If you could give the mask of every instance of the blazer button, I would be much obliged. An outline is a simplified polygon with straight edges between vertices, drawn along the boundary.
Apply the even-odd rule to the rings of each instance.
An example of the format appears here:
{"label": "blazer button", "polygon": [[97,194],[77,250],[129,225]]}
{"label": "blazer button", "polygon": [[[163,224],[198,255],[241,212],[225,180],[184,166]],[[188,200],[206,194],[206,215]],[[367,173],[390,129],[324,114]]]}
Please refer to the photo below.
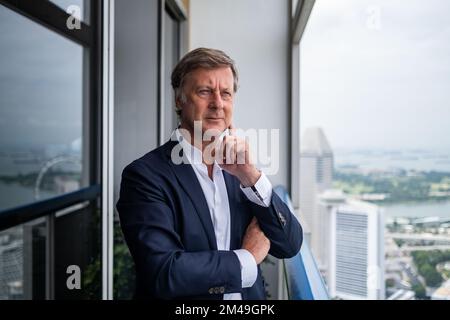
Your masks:
{"label": "blazer button", "polygon": [[213,294],[214,293],[214,289],[213,288],[209,288],[208,292],[210,293],[208,294]]}
{"label": "blazer button", "polygon": [[224,287],[220,287],[220,292],[222,295],[225,291],[225,288]]}
{"label": "blazer button", "polygon": [[214,293],[217,294],[219,294],[220,290],[219,287],[215,287],[214,289]]}

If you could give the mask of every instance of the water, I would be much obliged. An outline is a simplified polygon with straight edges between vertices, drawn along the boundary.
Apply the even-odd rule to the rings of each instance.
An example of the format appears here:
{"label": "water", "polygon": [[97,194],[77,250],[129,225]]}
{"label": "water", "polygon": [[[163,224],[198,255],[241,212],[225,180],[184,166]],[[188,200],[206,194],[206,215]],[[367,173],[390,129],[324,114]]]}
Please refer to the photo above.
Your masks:
{"label": "water", "polygon": [[0,155],[0,176],[4,175],[5,176],[13,176],[20,173],[25,174],[36,172],[38,172],[46,161],[34,159],[29,159],[32,157],[27,154],[27,159],[30,163],[24,163],[16,164],[13,158],[9,156],[5,153],[6,154]]}
{"label": "water", "polygon": [[431,171],[450,172],[450,155],[448,152],[430,151],[346,151],[339,151],[335,153],[336,168],[345,165],[354,165],[361,169],[366,170],[374,169],[381,170],[399,169],[423,171]]}
{"label": "water", "polygon": [[450,218],[450,201],[441,201],[439,202],[429,202],[413,203],[403,204],[381,205],[384,209],[386,218],[403,217],[431,217]]}
{"label": "water", "polygon": [[[446,151],[408,150],[393,150],[389,151],[385,150],[353,150],[347,151],[341,150],[336,153],[335,159],[336,161],[336,169],[343,165],[353,165],[362,170],[385,170],[398,169],[424,171],[431,171],[450,172],[450,154]],[[432,201],[426,202],[391,204],[381,205],[385,210],[385,218],[402,217],[433,217],[450,218],[450,201]]]}
{"label": "water", "polygon": [[[24,174],[39,173],[45,166],[48,161],[66,157],[67,160],[53,164],[51,168],[59,170],[62,172],[81,172],[81,164],[74,163],[73,158],[80,158],[80,152],[65,153],[59,152],[60,150],[54,146],[47,146],[46,150],[42,149],[36,150],[19,148],[7,151],[0,151],[0,176],[14,177],[20,174]],[[32,186],[23,186],[18,183],[6,183],[0,180],[0,211],[35,202],[34,189]],[[45,191],[41,189],[39,193],[39,200],[47,199],[58,194],[56,190],[53,192],[49,191]]]}
{"label": "water", "polygon": [[[10,184],[6,184],[0,181],[0,211],[22,205],[28,204],[36,201],[34,197],[34,189],[31,187],[25,187],[15,183]],[[41,190],[40,195],[40,200],[42,200],[53,196],[56,194],[50,192]]]}

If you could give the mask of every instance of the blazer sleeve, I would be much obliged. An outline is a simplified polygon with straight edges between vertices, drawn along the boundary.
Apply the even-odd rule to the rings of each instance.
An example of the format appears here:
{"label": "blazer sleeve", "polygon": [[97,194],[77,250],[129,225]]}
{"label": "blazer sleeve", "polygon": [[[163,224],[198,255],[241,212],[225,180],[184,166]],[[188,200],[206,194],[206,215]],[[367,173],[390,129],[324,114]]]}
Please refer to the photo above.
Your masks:
{"label": "blazer sleeve", "polygon": [[117,207],[124,236],[134,260],[139,281],[144,281],[140,285],[144,285],[148,290],[149,295],[157,298],[168,299],[190,296],[242,292],[241,273],[239,259],[233,251],[220,251],[214,250],[208,251],[190,252],[186,251],[175,228],[175,213],[168,204],[166,195],[160,187],[161,182],[157,175],[151,173],[146,166],[135,161],[124,169],[122,176],[120,195]]}
{"label": "blazer sleeve", "polygon": [[271,245],[269,252],[272,255],[277,258],[290,258],[296,255],[300,250],[303,240],[303,231],[301,226],[297,219],[290,210],[288,206],[283,202],[275,192],[272,192],[272,197],[269,207],[264,207],[247,200],[250,206],[250,210],[257,219],[261,229],[270,241]]}

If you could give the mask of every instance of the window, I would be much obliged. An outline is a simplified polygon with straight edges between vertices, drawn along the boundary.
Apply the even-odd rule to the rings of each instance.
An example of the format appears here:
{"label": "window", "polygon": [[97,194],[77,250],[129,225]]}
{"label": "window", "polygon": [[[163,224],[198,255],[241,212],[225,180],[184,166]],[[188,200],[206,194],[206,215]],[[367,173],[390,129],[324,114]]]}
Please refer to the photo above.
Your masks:
{"label": "window", "polygon": [[[0,281],[0,299],[45,299],[100,298],[102,290],[101,271],[101,219],[99,169],[101,129],[99,116],[100,112],[99,71],[101,66],[97,33],[100,17],[98,13],[100,1],[69,1],[81,8],[85,14],[78,30],[67,28],[66,21],[71,18],[66,12],[67,1],[54,1],[58,6],[49,1],[42,1],[37,5],[27,1],[4,1],[0,3],[0,51],[2,55],[0,62]],[[66,286],[67,270],[73,264],[80,268],[82,289],[73,291]]]}
{"label": "window", "polygon": [[69,40],[22,16],[3,6],[0,6],[0,49],[2,56],[0,63],[0,118],[2,122],[0,129],[0,148],[2,152],[0,158],[0,211],[77,190],[88,185],[88,168],[83,168],[83,157],[88,155],[83,153],[83,104],[86,93],[83,85],[84,73],[88,70],[84,65],[84,47]]}
{"label": "window", "polygon": [[46,293],[46,255],[47,231],[45,219],[41,218],[30,222],[25,225],[17,226],[0,232],[0,300],[45,299]]}
{"label": "window", "polygon": [[[405,287],[418,298],[422,296],[420,291],[424,285],[429,293],[432,287],[439,287],[443,281],[431,284],[410,271],[420,269],[411,255],[411,248],[427,250],[440,239],[448,239],[448,215],[450,203],[450,112],[449,106],[450,68],[450,23],[446,14],[450,9],[449,1],[439,0],[428,2],[411,0],[406,7],[402,0],[381,0],[373,1],[349,0],[335,1],[317,0],[301,44],[300,67],[300,124],[302,135],[311,127],[320,127],[332,151],[334,162],[333,193],[321,190],[314,195],[332,207],[345,206],[359,210],[368,216],[368,233],[364,248],[368,256],[367,270],[361,272],[366,275],[367,293],[357,293],[358,298],[386,299]],[[355,275],[348,275],[348,285],[353,286],[359,282]],[[421,241],[425,234],[433,234],[433,240],[428,243]],[[340,189],[339,204],[332,203],[331,194],[337,195]],[[334,231],[319,229],[312,232],[330,235]],[[337,239],[333,246],[339,248],[346,239]],[[334,271],[330,268],[328,276],[332,279]],[[398,280],[402,274],[406,274],[404,281]],[[365,236],[361,231],[353,236]],[[438,278],[446,279],[442,271]]]}

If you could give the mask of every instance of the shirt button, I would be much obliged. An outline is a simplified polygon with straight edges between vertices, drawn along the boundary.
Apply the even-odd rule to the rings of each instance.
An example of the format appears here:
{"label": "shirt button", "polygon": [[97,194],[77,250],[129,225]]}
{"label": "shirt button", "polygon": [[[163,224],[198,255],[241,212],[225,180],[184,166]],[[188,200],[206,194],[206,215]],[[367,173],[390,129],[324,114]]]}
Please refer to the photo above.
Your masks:
{"label": "shirt button", "polygon": [[220,287],[220,292],[222,295],[225,291],[225,288],[224,287]]}
{"label": "shirt button", "polygon": [[220,290],[219,287],[215,287],[214,289],[214,293],[217,294],[219,294]]}
{"label": "shirt button", "polygon": [[214,289],[213,288],[209,288],[208,292],[210,293],[208,294],[213,294],[214,293]]}

